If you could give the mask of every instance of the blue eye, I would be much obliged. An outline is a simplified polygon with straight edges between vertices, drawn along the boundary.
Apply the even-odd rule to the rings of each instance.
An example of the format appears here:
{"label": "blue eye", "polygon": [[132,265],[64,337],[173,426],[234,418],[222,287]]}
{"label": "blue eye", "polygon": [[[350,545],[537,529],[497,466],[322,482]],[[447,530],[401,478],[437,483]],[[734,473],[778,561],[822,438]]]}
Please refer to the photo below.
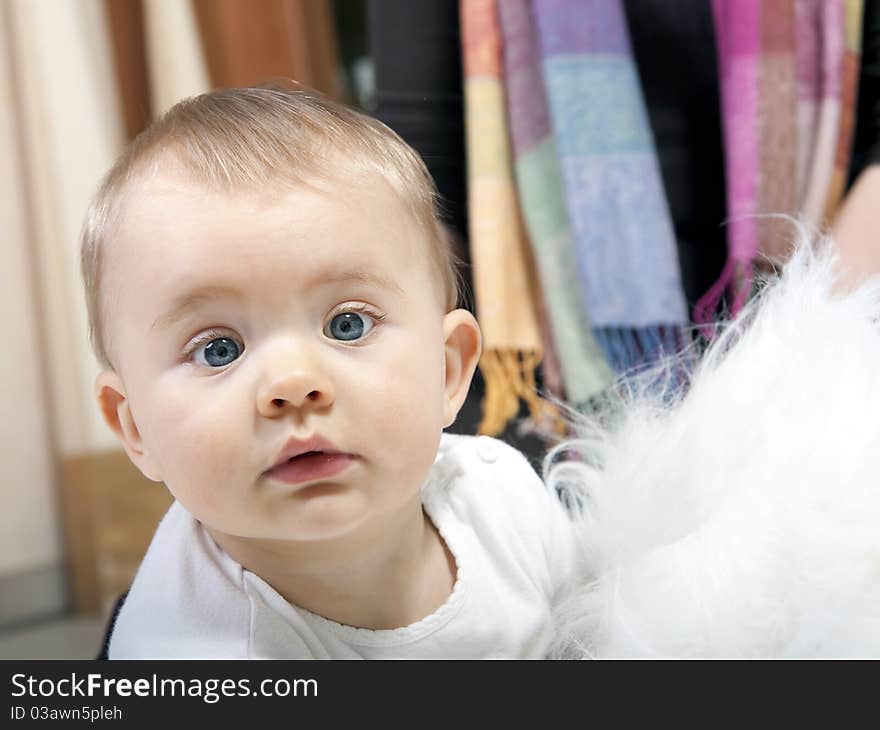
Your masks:
{"label": "blue eye", "polygon": [[341,341],[351,341],[359,339],[366,335],[370,331],[374,325],[372,318],[367,315],[356,312],[344,312],[333,317],[326,328],[325,333],[328,336]]}
{"label": "blue eye", "polygon": [[[198,348],[193,352],[193,356],[197,363],[207,365],[211,367],[221,367],[227,365],[235,360],[240,356],[242,349],[235,341],[227,337],[219,337],[211,340],[203,346]],[[197,354],[204,351],[204,362],[201,361]]]}

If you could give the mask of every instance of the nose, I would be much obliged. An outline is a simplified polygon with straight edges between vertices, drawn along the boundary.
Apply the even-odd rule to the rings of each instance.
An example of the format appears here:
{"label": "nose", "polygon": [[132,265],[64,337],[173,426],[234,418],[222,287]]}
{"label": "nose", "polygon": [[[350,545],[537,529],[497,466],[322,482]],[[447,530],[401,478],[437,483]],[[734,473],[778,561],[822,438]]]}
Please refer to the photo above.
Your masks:
{"label": "nose", "polygon": [[259,388],[257,396],[259,413],[266,417],[275,417],[292,409],[311,409],[318,410],[330,406],[335,400],[335,394],[332,382],[326,373],[315,363],[309,363],[300,358],[293,358],[283,362],[279,361],[275,363]]}

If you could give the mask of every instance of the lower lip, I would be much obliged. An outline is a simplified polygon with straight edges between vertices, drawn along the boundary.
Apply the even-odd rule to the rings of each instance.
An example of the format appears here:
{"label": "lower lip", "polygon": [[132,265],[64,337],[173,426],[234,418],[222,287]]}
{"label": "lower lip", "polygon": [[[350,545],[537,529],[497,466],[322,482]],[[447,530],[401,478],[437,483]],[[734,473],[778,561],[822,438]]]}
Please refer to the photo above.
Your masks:
{"label": "lower lip", "polygon": [[325,479],[341,474],[356,458],[349,454],[316,454],[316,455],[301,457],[273,468],[267,472],[267,477],[289,484],[300,484],[321,479]]}

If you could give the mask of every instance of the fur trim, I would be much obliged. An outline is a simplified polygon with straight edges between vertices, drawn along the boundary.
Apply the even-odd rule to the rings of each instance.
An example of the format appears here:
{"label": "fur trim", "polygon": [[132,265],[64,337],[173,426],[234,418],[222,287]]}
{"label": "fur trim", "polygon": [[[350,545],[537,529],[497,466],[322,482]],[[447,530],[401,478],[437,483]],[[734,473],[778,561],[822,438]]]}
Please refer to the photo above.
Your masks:
{"label": "fur trim", "polygon": [[[718,336],[697,364],[685,396],[668,387],[677,364],[628,384],[622,407],[611,416],[578,419],[579,440],[556,447],[544,463],[547,485],[581,505],[580,530],[590,578],[559,607],[557,657],[751,657],[880,656],[880,276],[848,294],[832,292],[837,262],[834,246],[827,240],[811,245],[802,230],[803,241],[779,278],[766,284],[757,298]],[[558,461],[573,450],[578,456]]]}

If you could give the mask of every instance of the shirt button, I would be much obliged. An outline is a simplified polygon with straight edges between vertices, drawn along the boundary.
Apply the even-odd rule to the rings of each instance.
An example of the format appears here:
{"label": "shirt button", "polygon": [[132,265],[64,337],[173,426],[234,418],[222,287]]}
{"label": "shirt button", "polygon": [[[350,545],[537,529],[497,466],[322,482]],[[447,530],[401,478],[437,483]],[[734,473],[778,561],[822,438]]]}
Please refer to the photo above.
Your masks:
{"label": "shirt button", "polygon": [[496,443],[488,437],[481,437],[478,442],[478,453],[480,458],[487,463],[494,463],[498,458],[498,448]]}

